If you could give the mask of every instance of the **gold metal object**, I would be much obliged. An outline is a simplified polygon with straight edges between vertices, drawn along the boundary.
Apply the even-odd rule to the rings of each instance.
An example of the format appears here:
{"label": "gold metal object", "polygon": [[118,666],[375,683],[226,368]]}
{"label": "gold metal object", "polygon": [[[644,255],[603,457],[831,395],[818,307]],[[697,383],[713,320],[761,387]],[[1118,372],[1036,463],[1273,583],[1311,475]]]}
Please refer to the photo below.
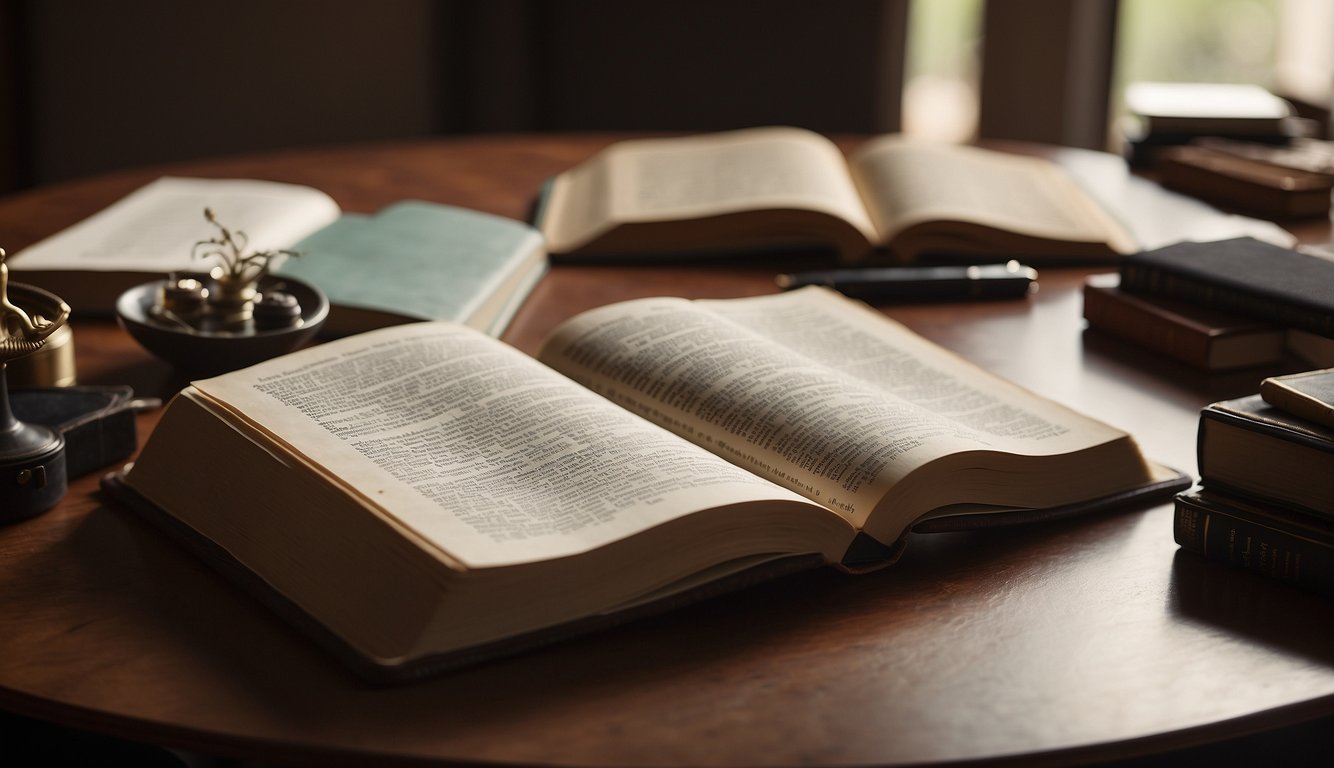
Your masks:
{"label": "gold metal object", "polygon": [[[13,388],[61,387],[74,386],[77,382],[73,328],[66,324],[50,335],[44,345],[31,354],[11,361],[7,366],[7,381]],[[10,284],[10,295],[21,299],[29,287],[21,284]]]}
{"label": "gold metal object", "polygon": [[68,323],[69,307],[58,297],[29,285],[8,282],[8,267],[4,263],[4,250],[0,248],[0,366],[5,366],[8,384],[23,388],[74,385],[76,381],[73,333]]}
{"label": "gold metal object", "polygon": [[5,252],[0,247],[0,367],[6,367],[8,363],[37,351],[46,345],[51,337],[62,328],[66,328],[71,308],[63,301],[47,293],[48,300],[27,309],[11,301],[8,267],[4,262]]}
{"label": "gold metal object", "polygon": [[65,443],[62,435],[43,425],[22,422],[16,418],[11,408],[7,379],[11,362],[29,357],[45,347],[56,334],[66,328],[71,308],[61,299],[36,289],[28,288],[40,301],[11,300],[8,267],[4,262],[5,252],[0,248],[0,521],[9,522],[33,516],[53,507],[63,496],[67,488]]}

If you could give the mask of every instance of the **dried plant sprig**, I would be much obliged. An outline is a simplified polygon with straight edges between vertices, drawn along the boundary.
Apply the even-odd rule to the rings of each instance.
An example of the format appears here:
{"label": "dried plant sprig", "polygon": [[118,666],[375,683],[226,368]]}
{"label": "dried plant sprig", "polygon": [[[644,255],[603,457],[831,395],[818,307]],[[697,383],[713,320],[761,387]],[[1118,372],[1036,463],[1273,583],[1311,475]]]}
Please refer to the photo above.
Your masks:
{"label": "dried plant sprig", "polygon": [[216,258],[220,263],[226,280],[244,283],[255,281],[268,273],[272,260],[280,256],[300,257],[300,252],[288,249],[275,249],[245,253],[249,238],[241,229],[233,232],[221,223],[212,209],[207,207],[203,210],[205,219],[220,231],[217,236],[196,242],[192,249],[192,257],[197,259]]}

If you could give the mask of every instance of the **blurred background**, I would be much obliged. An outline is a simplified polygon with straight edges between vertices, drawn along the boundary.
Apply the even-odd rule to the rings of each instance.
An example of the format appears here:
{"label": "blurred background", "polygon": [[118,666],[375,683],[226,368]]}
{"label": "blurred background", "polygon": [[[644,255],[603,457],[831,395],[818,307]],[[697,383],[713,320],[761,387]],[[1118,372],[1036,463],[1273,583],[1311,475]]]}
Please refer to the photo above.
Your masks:
{"label": "blurred background", "polygon": [[1334,4],[1318,0],[851,0],[841,2],[698,0],[658,3],[587,0],[234,0],[220,5],[147,0],[92,3],[75,0],[0,0],[0,193],[132,165],[254,150],[478,132],[625,130],[697,131],[782,123],[833,133],[898,131],[952,142],[993,137],[1112,149],[1124,84],[1138,80],[1255,83],[1285,97],[1323,128],[1330,104]]}

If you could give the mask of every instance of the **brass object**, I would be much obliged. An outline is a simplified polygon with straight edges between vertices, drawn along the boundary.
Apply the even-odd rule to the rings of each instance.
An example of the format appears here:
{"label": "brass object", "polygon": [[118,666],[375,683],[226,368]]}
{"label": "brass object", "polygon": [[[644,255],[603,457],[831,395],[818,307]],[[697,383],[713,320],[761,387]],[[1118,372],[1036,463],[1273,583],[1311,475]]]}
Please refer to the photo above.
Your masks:
{"label": "brass object", "polygon": [[53,296],[39,306],[23,306],[11,300],[7,266],[4,262],[5,252],[0,248],[0,520],[9,521],[31,517],[52,507],[64,496],[67,483],[63,437],[47,427],[18,421],[11,410],[6,372],[12,362],[39,352],[62,329],[66,328],[70,310],[66,303]]}
{"label": "brass object", "polygon": [[[11,387],[24,389],[54,387],[69,387],[77,384],[73,327],[67,323],[60,326],[46,338],[45,344],[30,354],[11,360],[7,367],[7,381]],[[13,303],[43,317],[57,316],[61,299],[52,294],[29,285],[11,282],[8,286],[8,294]]]}

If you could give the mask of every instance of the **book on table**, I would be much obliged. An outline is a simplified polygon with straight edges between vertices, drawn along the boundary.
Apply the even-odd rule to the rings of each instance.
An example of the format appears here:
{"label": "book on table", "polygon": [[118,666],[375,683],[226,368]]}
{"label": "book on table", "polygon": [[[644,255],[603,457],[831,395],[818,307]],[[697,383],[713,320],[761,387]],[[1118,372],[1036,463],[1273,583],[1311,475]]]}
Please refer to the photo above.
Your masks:
{"label": "book on table", "polygon": [[1334,336],[1334,261],[1324,257],[1267,243],[1253,238],[1245,237],[1209,242],[1183,242],[1125,256],[1119,266],[1121,290],[1145,296],[1180,300],[1221,310],[1234,311],[1286,327],[1326,336]]}
{"label": "book on table", "polygon": [[1207,486],[1188,493],[1179,494],[1175,499],[1174,538],[1182,549],[1210,560],[1329,596],[1334,598],[1334,518],[1311,514],[1277,504],[1220,491]]}
{"label": "book on table", "polygon": [[1148,135],[1277,137],[1287,135],[1287,124],[1294,115],[1291,104],[1260,86],[1251,84],[1219,83],[1135,82],[1128,85],[1125,92],[1126,107],[1131,116],[1142,123],[1143,131]]}
{"label": "book on table", "polygon": [[1165,150],[1193,142],[1203,137],[1242,140],[1252,143],[1284,144],[1307,129],[1306,124],[1294,115],[1291,104],[1259,86],[1248,84],[1136,82],[1125,88],[1126,115],[1117,120],[1117,129],[1125,139],[1128,158],[1133,165],[1155,166]]}
{"label": "book on table", "polygon": [[1285,347],[1292,355],[1296,359],[1310,368],[1317,368],[1322,369],[1334,367],[1334,338],[1296,329],[1288,329],[1285,341]]}
{"label": "book on table", "polygon": [[1204,485],[1326,516],[1334,514],[1334,429],[1293,415],[1266,402],[1260,394],[1210,404],[1201,411],[1197,449],[1199,471]]}
{"label": "book on table", "polygon": [[1157,164],[1158,179],[1163,186],[1186,193],[1218,205],[1273,219],[1293,219],[1329,216],[1334,176],[1294,169],[1204,146],[1189,145],[1162,149]]}
{"label": "book on table", "polygon": [[1029,262],[1109,261],[1138,247],[1128,232],[1053,161],[967,146],[910,141],[894,134],[875,138],[847,158],[831,140],[810,131],[785,127],[765,127],[713,134],[619,142],[553,179],[542,192],[534,218],[554,258],[587,259],[818,247],[835,250],[847,261],[863,261],[879,252],[882,259],[912,262],[928,255],[953,260],[1002,260],[1014,256]]}
{"label": "book on table", "polygon": [[542,237],[525,223],[472,210],[421,201],[401,201],[372,214],[344,213],[326,193],[307,186],[259,180],[164,177],[143,187],[91,217],[13,255],[9,261],[15,280],[31,283],[60,295],[81,315],[112,314],[117,296],[131,287],[175,273],[198,272],[207,265],[192,258],[194,243],[216,234],[202,216],[207,206],[231,229],[244,231],[252,249],[293,249],[303,254],[280,263],[272,272],[315,284],[329,297],[332,311],[321,332],[336,336],[419,319],[459,321],[498,336],[547,267]]}
{"label": "book on table", "polygon": [[[1334,427],[1303,419],[1257,394],[1210,404],[1200,414],[1197,455],[1202,487],[1176,497],[1174,536],[1180,547],[1205,558],[1334,597],[1334,440]],[[1291,377],[1273,377],[1264,381],[1270,383]],[[1277,399],[1286,400],[1286,390]]]}
{"label": "book on table", "polygon": [[1119,290],[1119,275],[1107,274],[1087,277],[1083,290],[1083,314],[1090,328],[1122,338],[1139,346],[1171,357],[1199,370],[1219,371],[1277,364],[1284,360],[1288,332],[1281,327],[1243,315],[1185,302],[1141,296]]}
{"label": "book on table", "polygon": [[645,299],[590,310],[555,328],[536,359],[456,323],[417,323],[344,338],[193,385],[172,400],[133,466],[105,480],[108,490],[174,532],[306,627],[368,676],[396,680],[537,644],[791,570],[826,564],[857,572],[894,562],[909,531],[928,532],[1055,518],[1174,493],[1190,480],[1144,459],[1132,436],[989,374],[866,307],[820,287],[771,296],[723,300]]}
{"label": "book on table", "polygon": [[1323,369],[1266,378],[1260,384],[1260,395],[1270,405],[1305,420],[1334,429],[1334,368]]}

